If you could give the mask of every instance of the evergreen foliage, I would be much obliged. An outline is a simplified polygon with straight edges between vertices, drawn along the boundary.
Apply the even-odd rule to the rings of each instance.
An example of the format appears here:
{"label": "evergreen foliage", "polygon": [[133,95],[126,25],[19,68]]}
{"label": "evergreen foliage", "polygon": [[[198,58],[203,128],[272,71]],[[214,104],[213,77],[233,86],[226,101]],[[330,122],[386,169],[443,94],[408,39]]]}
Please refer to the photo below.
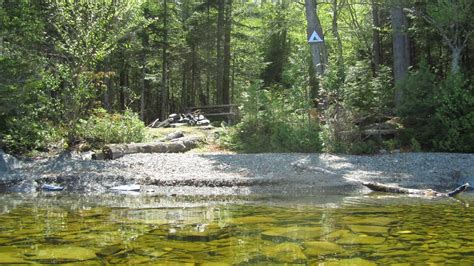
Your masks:
{"label": "evergreen foliage", "polygon": [[245,95],[242,109],[243,117],[241,122],[234,127],[228,129],[227,135],[223,138],[223,144],[228,147],[239,151],[252,153],[261,152],[321,152],[321,142],[319,136],[320,131],[318,124],[309,120],[307,109],[302,108],[300,109],[296,108],[305,100],[300,98],[289,95],[289,91],[278,91],[261,89],[260,84],[257,83],[249,87],[248,94]]}
{"label": "evergreen foliage", "polygon": [[[368,153],[404,148],[415,151],[473,152],[473,75],[473,1],[465,0],[456,1],[332,0],[317,4],[317,10],[305,11],[306,6],[294,1],[170,0],[162,1],[141,0],[57,1],[0,0],[0,146],[17,153],[49,149],[53,146],[70,146],[85,140],[93,143],[137,141],[141,139],[142,125],[193,106],[233,103],[242,105],[242,118],[239,124],[230,128],[224,142],[228,147],[251,152],[267,151]],[[317,14],[324,41],[318,48],[324,67],[315,65],[307,39],[307,14]],[[397,123],[398,133],[393,136],[366,136],[363,132],[368,126],[385,123],[390,118]],[[320,77],[314,73],[322,69],[326,70]],[[133,113],[140,113],[141,123]]]}

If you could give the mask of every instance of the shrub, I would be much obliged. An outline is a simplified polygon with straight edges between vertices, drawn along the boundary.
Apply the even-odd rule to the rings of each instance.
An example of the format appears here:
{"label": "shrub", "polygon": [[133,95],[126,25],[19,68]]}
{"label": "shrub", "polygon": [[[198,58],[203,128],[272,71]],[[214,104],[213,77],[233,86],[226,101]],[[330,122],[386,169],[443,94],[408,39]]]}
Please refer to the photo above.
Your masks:
{"label": "shrub", "polygon": [[397,114],[401,117],[405,128],[400,135],[400,139],[403,145],[411,145],[411,140],[414,139],[420,144],[422,148],[428,150],[433,148],[433,140],[438,132],[439,125],[434,116],[436,108],[436,104],[434,96],[436,85],[435,75],[430,70],[426,62],[422,62],[418,70],[414,71],[400,84],[403,96],[403,100]]}
{"label": "shrub", "polygon": [[389,68],[382,66],[376,77],[372,76],[372,71],[368,62],[360,61],[353,66],[349,68],[343,86],[343,95],[344,106],[352,112],[355,117],[362,117],[381,116],[391,112],[393,107],[394,92],[391,80],[391,74]]}
{"label": "shrub", "polygon": [[294,90],[272,91],[260,89],[259,84],[255,84],[247,90],[248,94],[244,99],[242,111],[243,116],[241,122],[234,127],[227,129],[226,133],[221,140],[221,144],[226,147],[235,150],[252,153],[261,152],[317,152],[321,151],[321,142],[319,136],[319,127],[316,123],[308,121],[308,115],[304,108],[299,109],[303,101]]}
{"label": "shrub", "polygon": [[383,147],[383,143],[381,140],[369,139],[363,139],[360,133],[360,129],[356,122],[360,120],[370,121],[372,123],[378,122],[383,117],[391,113],[393,106],[393,87],[391,83],[391,76],[389,68],[385,67],[381,67],[377,76],[373,76],[369,63],[364,61],[359,61],[354,65],[347,68],[347,72],[342,82],[337,68],[329,69],[328,73],[323,79],[323,85],[325,97],[328,102],[328,106],[324,112],[326,124],[323,128],[322,136],[324,151],[334,153],[373,154]]}
{"label": "shrub", "polygon": [[8,127],[7,133],[3,137],[3,141],[6,146],[8,151],[15,154],[23,154],[37,150],[38,151],[47,151],[49,146],[53,143],[60,141],[63,137],[63,135],[59,129],[54,127],[49,121],[39,121],[36,117],[26,116],[17,118],[15,117],[8,119],[7,123]]}
{"label": "shrub", "polygon": [[275,122],[249,123],[249,121],[243,121],[234,127],[228,130],[226,135],[223,139],[222,144],[226,147],[235,150],[252,153],[265,152],[321,152],[321,143],[319,137],[319,128],[316,124],[300,125],[292,125],[288,123],[280,122]]}
{"label": "shrub", "polygon": [[[0,146],[4,145],[8,152],[18,154],[24,154],[29,152],[49,150],[55,142],[62,140],[64,133],[58,125],[58,119],[60,116],[56,99],[51,99],[51,93],[46,82],[29,73],[20,74],[19,69],[27,68],[28,64],[22,64],[16,65],[11,61],[4,59],[0,61],[0,72],[6,75],[5,83],[0,84],[0,142]],[[38,73],[39,77],[45,73]],[[18,80],[25,80],[19,83]]]}
{"label": "shrub", "polygon": [[434,118],[439,126],[437,133],[434,139],[434,146],[436,150],[452,152],[474,152],[474,86],[469,84],[464,78],[462,74],[450,75],[440,83],[435,95],[435,99],[437,107]]}
{"label": "shrub", "polygon": [[76,127],[76,136],[86,141],[95,147],[109,143],[124,143],[139,142],[143,140],[145,127],[143,122],[138,118],[137,114],[127,110],[124,114],[110,114],[106,112],[106,110],[100,108],[94,110],[92,115],[87,119],[80,119]]}
{"label": "shrub", "polygon": [[435,76],[430,70],[427,64],[423,62],[418,70],[411,73],[403,83],[403,102],[398,112],[403,121],[405,129],[400,135],[400,140],[403,145],[410,145],[418,149],[451,152],[474,152],[474,146],[474,106],[474,87],[460,74],[450,75],[445,79],[437,82]]}

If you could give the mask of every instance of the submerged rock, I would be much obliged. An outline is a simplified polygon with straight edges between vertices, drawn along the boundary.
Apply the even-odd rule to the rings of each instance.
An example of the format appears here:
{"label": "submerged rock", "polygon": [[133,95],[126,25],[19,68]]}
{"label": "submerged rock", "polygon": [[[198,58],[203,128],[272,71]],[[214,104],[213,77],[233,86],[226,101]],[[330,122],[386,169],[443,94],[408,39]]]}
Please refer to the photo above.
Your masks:
{"label": "submerged rock", "polygon": [[346,237],[352,235],[353,235],[349,230],[341,229],[332,232],[326,235],[325,234],[325,239],[329,240],[333,240]]}
{"label": "submerged rock", "polygon": [[305,249],[304,253],[309,256],[318,256],[332,254],[336,254],[341,253],[345,251],[340,245],[334,243],[321,241],[311,241],[309,242],[305,242],[304,245],[306,249]]}
{"label": "submerged rock", "polygon": [[269,247],[263,247],[262,253],[267,257],[277,260],[278,262],[289,263],[294,263],[303,262],[307,259],[300,246],[294,243],[283,243],[278,245]]}
{"label": "submerged rock", "polygon": [[161,257],[170,252],[163,249],[155,248],[136,248],[138,249],[134,249],[134,252],[139,255],[143,256],[154,257],[154,258]]}
{"label": "submerged rock", "polygon": [[269,240],[275,242],[281,242],[291,240],[297,240],[312,239],[319,238],[323,233],[322,228],[318,227],[279,227],[277,228],[272,228],[263,232],[262,233],[262,239]]}
{"label": "submerged rock", "polygon": [[121,252],[127,249],[125,245],[116,244],[118,245],[114,245],[108,246],[102,249],[98,252],[96,254],[97,256],[104,257],[113,255]]}
{"label": "submerged rock", "polygon": [[366,233],[371,234],[369,233],[383,234],[387,234],[388,232],[388,227],[379,226],[365,225],[352,225],[348,227],[350,228],[350,230],[356,233]]}
{"label": "submerged rock", "polygon": [[396,220],[392,218],[386,217],[366,217],[352,216],[348,216],[343,218],[343,222],[347,224],[358,224],[356,225],[362,224],[371,225],[371,226],[375,225],[382,226],[386,226],[393,222],[396,222]]}
{"label": "submerged rock", "polygon": [[29,264],[29,262],[25,260],[22,256],[17,247],[7,246],[2,246],[4,247],[0,247],[0,264],[8,264],[6,265],[20,264],[24,265],[25,264]]}
{"label": "submerged rock", "polygon": [[272,223],[278,221],[275,219],[270,217],[256,216],[245,216],[247,217],[242,217],[234,218],[229,220],[228,223],[235,224],[251,224],[268,223]]}
{"label": "submerged rock", "polygon": [[371,266],[376,266],[377,264],[373,262],[360,258],[352,258],[348,259],[344,259],[331,261],[324,262],[319,264],[319,265],[326,266]]}
{"label": "submerged rock", "polygon": [[364,235],[348,235],[336,241],[336,243],[346,245],[370,245],[381,244],[381,243],[385,242],[385,238],[381,237],[372,236]]}
{"label": "submerged rock", "polygon": [[25,254],[28,256],[28,260],[31,260],[47,264],[64,263],[73,262],[77,262],[89,260],[96,258],[96,255],[94,251],[86,248],[80,247],[68,246],[70,247],[45,247],[33,253]]}

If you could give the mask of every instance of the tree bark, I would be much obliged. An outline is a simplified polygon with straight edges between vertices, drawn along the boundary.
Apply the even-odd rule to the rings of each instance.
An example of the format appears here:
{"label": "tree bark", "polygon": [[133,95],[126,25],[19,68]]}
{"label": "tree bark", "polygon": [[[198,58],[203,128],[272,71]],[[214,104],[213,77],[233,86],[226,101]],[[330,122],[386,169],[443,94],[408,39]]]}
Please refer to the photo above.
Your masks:
{"label": "tree bark", "polygon": [[165,121],[168,111],[168,76],[167,78],[168,72],[168,61],[167,57],[168,35],[168,9],[167,0],[163,0],[163,36],[162,59],[162,65],[161,94],[161,98],[160,119]]}
{"label": "tree bark", "polygon": [[196,80],[198,76],[198,68],[196,60],[197,57],[196,52],[196,46],[195,41],[192,41],[191,48],[191,85],[190,96],[189,94],[190,101],[189,101],[192,106],[196,106]]}
{"label": "tree bark", "polygon": [[140,95],[140,117],[142,121],[146,121],[146,86],[145,82],[146,74],[146,60],[148,45],[148,35],[145,31],[145,30],[141,33],[143,34],[142,39],[142,49],[140,57],[141,70],[140,85],[141,92]]}
{"label": "tree bark", "polygon": [[216,104],[222,104],[223,96],[223,67],[224,65],[222,44],[224,32],[224,26],[225,0],[218,0],[218,6],[217,29],[216,53],[216,101],[215,99]]}
{"label": "tree bark", "polygon": [[109,65],[109,63],[107,63],[105,68],[106,72],[108,72],[109,73],[106,79],[106,88],[103,93],[103,104],[105,109],[109,112],[113,111],[112,110],[112,105],[110,99],[111,99],[112,85],[112,76],[110,72],[111,71]]}
{"label": "tree bark", "polygon": [[372,0],[372,10],[373,32],[373,37],[372,50],[373,58],[372,56],[373,71],[375,75],[379,70],[379,67],[382,63],[382,57],[381,48],[380,35],[379,31],[381,27],[380,23],[379,14],[379,9],[378,4],[376,0]]}
{"label": "tree bark", "polygon": [[319,43],[311,43],[310,45],[311,49],[312,61],[316,76],[318,77],[323,76],[325,71],[327,59],[327,55],[324,50],[325,49],[324,38],[321,25],[319,19],[317,15],[317,6],[314,0],[305,0],[305,5],[307,25],[307,33],[308,39],[315,30],[324,42]]}
{"label": "tree bark", "polygon": [[455,74],[455,73],[459,72],[459,66],[461,58],[461,54],[463,49],[462,47],[454,47],[452,48],[451,49],[452,56],[451,65],[451,74]]}
{"label": "tree bark", "polygon": [[210,33],[212,28],[211,24],[210,15],[210,10],[211,0],[207,0],[206,5],[207,28],[206,35],[207,44],[206,61],[206,97],[201,98],[201,106],[204,106],[211,102],[211,92],[210,88],[211,84],[211,66],[212,66],[211,62],[212,62],[211,58],[212,42],[210,42]]}
{"label": "tree bark", "polygon": [[336,38],[337,46],[337,60],[338,68],[342,71],[340,72],[344,72],[345,67],[343,55],[343,46],[342,41],[339,34],[338,21],[339,7],[338,0],[333,0],[332,5],[333,16],[332,21],[332,32],[335,38]]}
{"label": "tree bark", "polygon": [[403,7],[399,4],[395,4],[391,9],[391,20],[393,35],[393,67],[395,83],[396,87],[395,92],[395,105],[397,110],[402,102],[402,97],[403,97],[401,89],[399,85],[402,80],[406,77],[408,73],[409,64],[409,45],[407,31],[407,21],[405,16],[403,12]]}
{"label": "tree bark", "polygon": [[230,79],[231,57],[231,41],[232,19],[232,0],[227,0],[225,11],[225,15],[224,38],[224,48],[223,71],[222,100],[222,104],[230,104]]}
{"label": "tree bark", "polygon": [[119,93],[119,98],[120,110],[123,111],[124,111],[126,107],[125,90],[125,89],[128,85],[128,71],[127,62],[124,61],[123,66],[120,72],[119,81],[120,90]]}
{"label": "tree bark", "polygon": [[186,73],[187,67],[187,62],[188,61],[184,60],[181,67],[181,102],[182,108],[184,111],[184,108],[190,106],[189,103],[188,98],[187,81],[186,83],[187,71]]}

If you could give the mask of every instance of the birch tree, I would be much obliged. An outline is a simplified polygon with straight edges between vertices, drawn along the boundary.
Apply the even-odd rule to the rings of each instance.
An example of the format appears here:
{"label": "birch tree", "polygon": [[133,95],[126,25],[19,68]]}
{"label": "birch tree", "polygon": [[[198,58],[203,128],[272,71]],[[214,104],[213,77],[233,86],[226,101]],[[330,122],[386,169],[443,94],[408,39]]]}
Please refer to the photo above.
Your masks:
{"label": "birch tree", "polygon": [[471,0],[438,0],[427,3],[426,7],[424,10],[420,8],[418,9],[407,10],[413,13],[420,16],[436,29],[442,38],[445,44],[449,47],[451,54],[451,73],[455,73],[459,71],[462,52],[466,49],[469,39],[474,32],[474,28],[471,17],[474,11],[474,2]]}

